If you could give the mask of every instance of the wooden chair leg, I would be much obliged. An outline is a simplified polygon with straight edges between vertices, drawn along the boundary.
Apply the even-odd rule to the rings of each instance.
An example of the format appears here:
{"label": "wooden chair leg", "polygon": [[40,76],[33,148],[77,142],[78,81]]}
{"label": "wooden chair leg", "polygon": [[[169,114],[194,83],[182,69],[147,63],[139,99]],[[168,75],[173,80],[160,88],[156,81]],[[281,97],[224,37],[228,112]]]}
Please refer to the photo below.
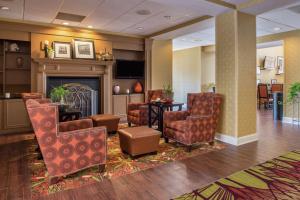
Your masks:
{"label": "wooden chair leg", "polygon": [[191,152],[192,148],[192,145],[188,145],[186,148],[186,152]]}
{"label": "wooden chair leg", "polygon": [[61,179],[61,177],[49,177],[49,185],[57,184]]}
{"label": "wooden chair leg", "polygon": [[164,138],[165,143],[169,143],[169,138],[165,137]]}
{"label": "wooden chair leg", "polygon": [[132,124],[129,122],[128,123],[128,127],[131,127]]}
{"label": "wooden chair leg", "polygon": [[209,142],[209,145],[213,146],[215,142],[214,141],[210,141],[212,142]]}
{"label": "wooden chair leg", "polygon": [[99,172],[101,173],[105,171],[105,169],[106,165],[104,164],[100,165],[99,166]]}

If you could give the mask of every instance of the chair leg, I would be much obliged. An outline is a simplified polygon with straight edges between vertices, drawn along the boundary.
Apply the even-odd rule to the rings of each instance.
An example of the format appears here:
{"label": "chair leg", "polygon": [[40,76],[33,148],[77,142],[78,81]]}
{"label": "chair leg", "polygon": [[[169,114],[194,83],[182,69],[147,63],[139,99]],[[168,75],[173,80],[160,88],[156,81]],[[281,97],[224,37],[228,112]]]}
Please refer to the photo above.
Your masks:
{"label": "chair leg", "polygon": [[209,145],[213,146],[215,142],[214,141],[210,141],[212,142],[209,142]]}
{"label": "chair leg", "polygon": [[128,122],[128,127],[131,127],[132,124],[130,123],[132,122]]}
{"label": "chair leg", "polygon": [[61,179],[61,177],[49,177],[49,185],[57,184]]}
{"label": "chair leg", "polygon": [[191,152],[192,148],[192,145],[188,145],[186,148],[186,152]]}
{"label": "chair leg", "polygon": [[101,173],[105,171],[105,166],[106,168],[105,164],[101,164],[103,165],[99,165],[99,172]]}
{"label": "chair leg", "polygon": [[165,143],[169,143],[169,138],[165,137],[164,138]]}

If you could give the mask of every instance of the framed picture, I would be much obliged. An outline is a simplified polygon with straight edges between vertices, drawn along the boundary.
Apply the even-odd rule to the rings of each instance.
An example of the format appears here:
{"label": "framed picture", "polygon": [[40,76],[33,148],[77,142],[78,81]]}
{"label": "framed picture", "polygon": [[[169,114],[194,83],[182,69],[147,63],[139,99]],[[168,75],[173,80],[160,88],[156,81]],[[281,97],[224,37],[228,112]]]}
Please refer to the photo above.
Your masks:
{"label": "framed picture", "polygon": [[261,69],[259,65],[256,69],[256,74],[259,75],[261,74]]}
{"label": "framed picture", "polygon": [[51,44],[53,45],[54,53],[54,58],[60,58],[71,59],[72,57],[72,52],[71,43],[65,42],[59,42],[55,41]]}
{"label": "framed picture", "polygon": [[284,72],[284,58],[282,56],[278,56],[277,59],[278,74],[283,74]]}
{"label": "framed picture", "polygon": [[261,84],[261,80],[259,79],[257,79],[257,85]]}
{"label": "framed picture", "polygon": [[271,79],[271,84],[277,84],[277,79]]}
{"label": "framed picture", "polygon": [[270,56],[266,56],[264,62],[264,68],[267,69],[274,69],[275,67],[275,63],[276,59],[275,58]]}
{"label": "framed picture", "polygon": [[95,59],[95,54],[94,41],[90,40],[74,39],[73,42],[73,48],[74,58],[79,59]]}

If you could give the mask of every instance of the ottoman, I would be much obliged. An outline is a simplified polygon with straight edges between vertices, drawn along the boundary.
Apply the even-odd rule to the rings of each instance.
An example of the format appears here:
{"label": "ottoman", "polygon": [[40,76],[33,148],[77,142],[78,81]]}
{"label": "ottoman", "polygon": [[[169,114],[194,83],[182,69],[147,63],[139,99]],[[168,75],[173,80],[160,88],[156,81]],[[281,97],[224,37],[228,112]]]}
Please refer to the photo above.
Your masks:
{"label": "ottoman", "polygon": [[158,150],[161,133],[160,132],[146,126],[143,126],[139,127],[133,127],[122,129],[117,132],[119,132],[120,146],[122,150],[123,151],[127,153],[133,157],[144,154],[155,152]]}
{"label": "ottoman", "polygon": [[109,114],[98,114],[100,115],[95,115],[88,117],[93,120],[93,125],[94,127],[105,126],[107,128],[107,132],[110,132],[115,133],[118,129],[118,125],[121,117]]}

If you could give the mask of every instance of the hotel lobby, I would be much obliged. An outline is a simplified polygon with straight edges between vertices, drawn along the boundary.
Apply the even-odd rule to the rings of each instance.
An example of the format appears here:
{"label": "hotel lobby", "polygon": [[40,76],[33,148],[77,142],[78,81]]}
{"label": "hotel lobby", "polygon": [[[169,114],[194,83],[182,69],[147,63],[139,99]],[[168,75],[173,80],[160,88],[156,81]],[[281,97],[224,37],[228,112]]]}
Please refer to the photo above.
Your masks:
{"label": "hotel lobby", "polygon": [[21,199],[45,200],[72,199],[129,199],[176,199],[181,200],[206,199],[258,199],[291,200],[300,198],[300,25],[300,0],[186,0],[60,0],[45,1],[29,0],[0,0],[0,200]]}

